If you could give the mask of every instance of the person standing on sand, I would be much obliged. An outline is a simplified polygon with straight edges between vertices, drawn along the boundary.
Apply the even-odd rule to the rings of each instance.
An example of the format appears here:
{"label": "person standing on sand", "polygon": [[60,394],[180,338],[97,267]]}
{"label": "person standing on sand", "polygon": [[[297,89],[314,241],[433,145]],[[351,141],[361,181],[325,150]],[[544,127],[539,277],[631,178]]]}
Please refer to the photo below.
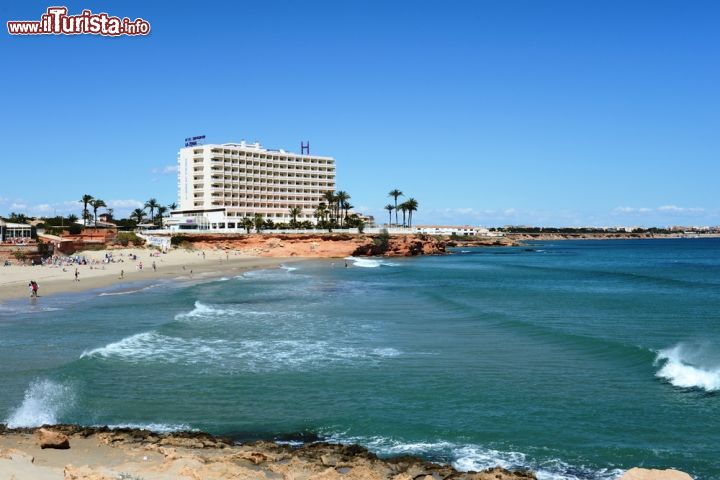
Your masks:
{"label": "person standing on sand", "polygon": [[153,260],[152,265],[153,271],[155,272],[157,271],[156,262],[154,261]]}
{"label": "person standing on sand", "polygon": [[124,278],[124,270],[121,269],[120,276],[119,278],[122,279]]}
{"label": "person standing on sand", "polygon": [[79,282],[79,271],[77,267],[76,266],[74,274],[75,282]]}

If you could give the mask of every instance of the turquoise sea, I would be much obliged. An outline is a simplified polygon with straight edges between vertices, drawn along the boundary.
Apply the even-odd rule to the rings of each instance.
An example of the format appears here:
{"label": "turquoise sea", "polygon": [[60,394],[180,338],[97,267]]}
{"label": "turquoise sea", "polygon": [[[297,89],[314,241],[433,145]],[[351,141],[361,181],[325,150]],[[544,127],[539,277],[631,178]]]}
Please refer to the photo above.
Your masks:
{"label": "turquoise sea", "polygon": [[16,427],[53,423],[144,426],[157,430],[196,429],[248,439],[275,438],[290,441],[328,440],[359,443],[382,455],[416,454],[467,470],[495,466],[533,468],[542,479],[612,479],[629,466],[676,467],[704,479],[720,479],[720,239],[537,242],[521,248],[460,248],[451,256],[402,259],[354,259],[346,269],[341,261],[311,261],[199,283],[140,284],[75,295],[0,304],[0,421]]}

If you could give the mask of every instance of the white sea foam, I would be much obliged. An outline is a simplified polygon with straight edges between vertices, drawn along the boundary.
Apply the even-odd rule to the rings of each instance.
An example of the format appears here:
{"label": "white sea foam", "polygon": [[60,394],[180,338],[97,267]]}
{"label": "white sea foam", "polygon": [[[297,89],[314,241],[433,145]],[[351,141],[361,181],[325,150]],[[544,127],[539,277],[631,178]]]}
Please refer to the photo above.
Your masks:
{"label": "white sea foam", "polygon": [[114,358],[129,361],[161,361],[167,363],[188,363],[211,362],[218,359],[222,352],[222,345],[226,343],[223,339],[214,340],[184,339],[162,335],[152,331],[133,335],[99,348],[83,352],[79,358]]}
{"label": "white sea foam", "polygon": [[104,292],[99,294],[98,296],[114,296],[125,295],[142,292],[158,286],[160,284],[154,284],[138,289],[131,290],[116,292]]}
{"label": "white sea foam", "polygon": [[580,479],[611,480],[617,479],[622,475],[623,471],[619,469],[596,469],[571,465],[558,459],[543,461],[534,460],[524,453],[512,451],[503,451],[471,444],[457,444],[445,441],[432,442],[428,441],[408,442],[382,437],[355,437],[342,434],[331,434],[325,439],[332,443],[361,444],[377,454],[385,456],[415,455],[433,459],[448,459],[453,467],[460,471],[480,471],[498,466],[508,469],[528,469],[533,470],[539,480],[576,480]]}
{"label": "white sea foam", "polygon": [[708,357],[706,349],[700,346],[691,346],[680,343],[671,348],[659,351],[654,364],[662,367],[657,371],[656,376],[664,379],[676,387],[685,388],[696,388],[711,392],[720,391],[720,364],[713,362]]}
{"label": "white sea foam", "polygon": [[291,272],[297,270],[297,267],[288,266],[284,264],[282,264],[281,263],[280,268],[285,270],[289,272]]}
{"label": "white sea foam", "polygon": [[117,360],[129,362],[152,362],[190,365],[194,364],[203,365],[224,370],[259,371],[300,370],[322,368],[330,364],[338,365],[359,363],[373,364],[398,356],[401,352],[391,348],[366,349],[329,343],[325,341],[299,340],[240,340],[181,338],[163,335],[154,331],[137,334],[95,349],[83,352],[79,358],[92,358]]}
{"label": "white sea foam", "polygon": [[113,429],[119,429],[123,428],[147,430],[158,433],[184,432],[189,431],[199,431],[198,429],[194,428],[187,424],[175,424],[153,423],[122,423],[120,424],[113,424],[107,425],[108,428]]}
{"label": "white sea foam", "polygon": [[391,262],[381,259],[374,258],[352,257],[346,257],[345,260],[352,261],[355,267],[370,268],[377,268],[383,266],[391,266],[389,267],[399,266],[398,263]]}
{"label": "white sea foam", "polygon": [[32,382],[26,390],[22,404],[12,412],[5,422],[9,428],[34,427],[56,424],[60,415],[74,404],[74,391],[70,386],[44,379]]}

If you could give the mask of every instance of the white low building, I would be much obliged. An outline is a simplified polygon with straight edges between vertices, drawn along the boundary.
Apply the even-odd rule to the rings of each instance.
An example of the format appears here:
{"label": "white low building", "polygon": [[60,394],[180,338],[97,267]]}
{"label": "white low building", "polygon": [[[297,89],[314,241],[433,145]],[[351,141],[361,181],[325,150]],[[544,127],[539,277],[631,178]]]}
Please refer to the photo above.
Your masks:
{"label": "white low building", "polygon": [[455,236],[474,236],[497,237],[503,236],[502,232],[491,231],[485,227],[461,226],[450,226],[428,225],[420,225],[413,227],[415,233],[432,235]]}

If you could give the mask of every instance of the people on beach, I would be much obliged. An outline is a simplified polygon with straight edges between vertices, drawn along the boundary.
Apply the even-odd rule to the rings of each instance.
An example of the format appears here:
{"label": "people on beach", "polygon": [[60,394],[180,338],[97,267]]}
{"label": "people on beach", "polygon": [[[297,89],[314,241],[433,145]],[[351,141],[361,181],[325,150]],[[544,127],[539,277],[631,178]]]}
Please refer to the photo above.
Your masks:
{"label": "people on beach", "polygon": [[75,269],[74,276],[75,282],[79,282],[79,271],[77,267]]}
{"label": "people on beach", "polygon": [[124,277],[124,271],[122,268],[120,272],[120,277],[118,278],[123,279]]}
{"label": "people on beach", "polygon": [[37,283],[33,280],[31,280],[28,286],[29,288],[31,298],[32,297],[37,297],[38,295],[38,291],[39,287]]}

